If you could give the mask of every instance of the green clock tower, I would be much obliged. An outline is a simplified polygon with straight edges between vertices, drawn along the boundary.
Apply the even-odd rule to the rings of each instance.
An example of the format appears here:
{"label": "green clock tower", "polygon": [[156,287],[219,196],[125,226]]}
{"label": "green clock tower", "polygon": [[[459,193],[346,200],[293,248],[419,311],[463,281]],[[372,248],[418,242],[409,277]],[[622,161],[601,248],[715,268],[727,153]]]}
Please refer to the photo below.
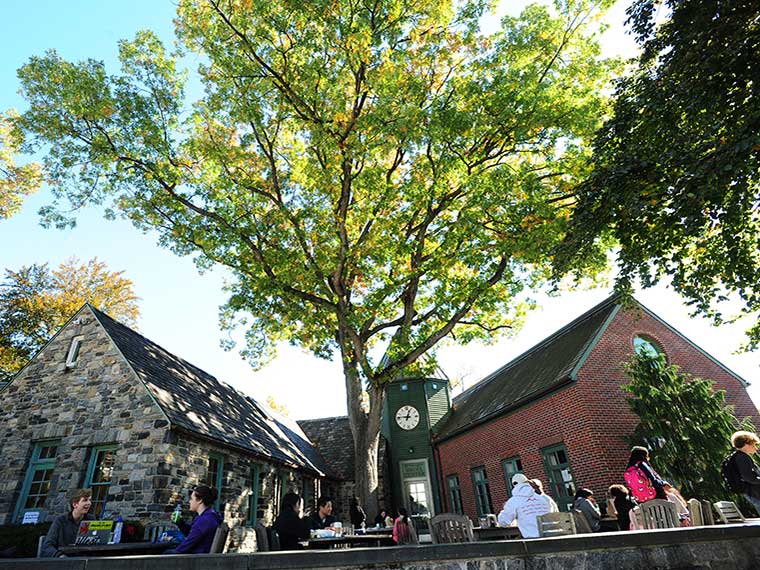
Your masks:
{"label": "green clock tower", "polygon": [[401,378],[389,384],[384,408],[382,432],[389,443],[389,469],[392,487],[393,509],[405,506],[411,516],[433,516],[441,512],[439,481],[432,443],[432,438],[451,406],[448,380],[437,378]]}

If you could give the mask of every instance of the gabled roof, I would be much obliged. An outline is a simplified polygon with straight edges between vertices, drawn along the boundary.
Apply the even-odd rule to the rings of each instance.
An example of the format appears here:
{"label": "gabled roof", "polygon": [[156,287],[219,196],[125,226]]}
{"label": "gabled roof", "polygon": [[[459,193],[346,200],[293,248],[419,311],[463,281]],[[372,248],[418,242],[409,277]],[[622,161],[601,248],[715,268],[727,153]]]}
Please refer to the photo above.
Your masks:
{"label": "gabled roof", "polygon": [[453,399],[449,419],[441,426],[436,439],[442,440],[535,399],[575,379],[575,374],[620,306],[616,302],[616,296],[607,299]]}
{"label": "gabled roof", "polygon": [[265,410],[255,400],[171,353],[92,306],[88,305],[99,322],[173,426],[226,445],[247,450],[259,456],[322,475],[336,477],[297,424]]}
{"label": "gabled roof", "polygon": [[354,459],[353,438],[347,416],[303,420],[299,420],[298,424],[313,443],[336,475],[345,480],[354,480]]}

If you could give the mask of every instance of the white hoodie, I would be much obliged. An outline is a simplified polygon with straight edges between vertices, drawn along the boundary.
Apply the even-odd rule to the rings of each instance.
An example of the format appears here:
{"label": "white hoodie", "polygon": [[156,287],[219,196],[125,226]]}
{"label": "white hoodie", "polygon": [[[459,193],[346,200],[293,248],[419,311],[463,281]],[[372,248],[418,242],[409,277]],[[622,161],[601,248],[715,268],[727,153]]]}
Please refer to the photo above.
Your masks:
{"label": "white hoodie", "polygon": [[537,521],[537,516],[549,513],[552,509],[547,495],[538,495],[528,481],[517,485],[513,489],[512,497],[505,503],[503,509],[498,516],[498,522],[500,526],[510,526],[516,518],[518,527],[523,538],[535,538],[539,537]]}

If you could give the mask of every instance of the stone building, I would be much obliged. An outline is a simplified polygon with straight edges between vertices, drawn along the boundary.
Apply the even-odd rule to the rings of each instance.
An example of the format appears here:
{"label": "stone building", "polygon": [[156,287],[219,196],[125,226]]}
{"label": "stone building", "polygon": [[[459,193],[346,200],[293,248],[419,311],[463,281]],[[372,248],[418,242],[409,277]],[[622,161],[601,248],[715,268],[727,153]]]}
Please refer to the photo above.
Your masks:
{"label": "stone building", "polygon": [[342,478],[334,474],[296,423],[276,416],[247,396],[166,350],[91,306],[86,304],[45,346],[0,393],[0,524],[48,518],[66,511],[66,492],[79,487],[92,487],[94,514],[146,521],[168,517],[178,500],[187,503],[187,492],[194,484],[207,483],[220,490],[218,506],[232,530],[228,545],[230,551],[252,550],[255,537],[252,527],[259,519],[270,525],[286,491],[297,491],[311,505],[322,490],[338,490]]}

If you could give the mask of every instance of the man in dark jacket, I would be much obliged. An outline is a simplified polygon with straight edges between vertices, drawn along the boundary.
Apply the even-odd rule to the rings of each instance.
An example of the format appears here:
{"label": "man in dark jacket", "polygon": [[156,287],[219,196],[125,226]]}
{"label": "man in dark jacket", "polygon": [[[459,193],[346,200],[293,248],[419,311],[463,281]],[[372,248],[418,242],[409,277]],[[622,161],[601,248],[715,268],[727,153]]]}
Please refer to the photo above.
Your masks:
{"label": "man in dark jacket", "polygon": [[55,518],[43,542],[41,553],[42,557],[61,557],[66,556],[58,549],[62,546],[74,544],[77,536],[80,522],[85,519],[90,520],[88,514],[91,507],[91,489],[77,489],[69,498],[70,512]]}
{"label": "man in dark jacket", "polygon": [[190,510],[198,514],[191,526],[180,520],[177,524],[186,537],[176,548],[165,552],[167,554],[201,554],[210,552],[216,530],[223,521],[222,515],[211,507],[218,496],[216,490],[205,485],[200,485],[190,492]]}
{"label": "man in dark jacket", "polygon": [[758,444],[760,440],[756,434],[744,431],[738,431],[733,434],[731,440],[732,445],[736,450],[734,462],[738,472],[741,481],[744,487],[744,495],[755,507],[760,514],[760,470],[752,458],[757,449]]}
{"label": "man in dark jacket", "polygon": [[324,496],[318,498],[317,507],[317,511],[311,514],[308,519],[312,530],[331,528],[338,519],[332,515],[333,506],[331,498]]}
{"label": "man in dark jacket", "polygon": [[310,529],[309,520],[300,518],[300,508],[301,500],[300,496],[295,493],[290,492],[285,494],[281,511],[274,523],[273,528],[278,533],[281,550],[298,550],[302,548],[299,542],[308,539],[310,534]]}

